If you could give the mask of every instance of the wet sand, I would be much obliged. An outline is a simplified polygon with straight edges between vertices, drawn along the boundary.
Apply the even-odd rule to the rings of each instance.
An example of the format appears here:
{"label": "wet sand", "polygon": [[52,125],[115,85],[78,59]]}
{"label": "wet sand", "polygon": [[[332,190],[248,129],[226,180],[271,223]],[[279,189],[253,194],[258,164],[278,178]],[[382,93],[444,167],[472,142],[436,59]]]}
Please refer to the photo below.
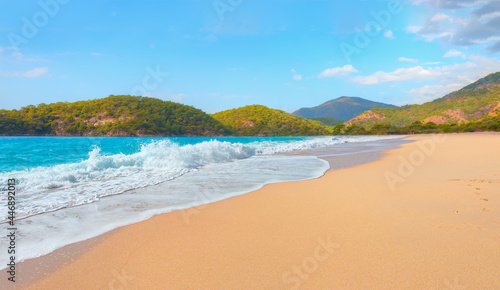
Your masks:
{"label": "wet sand", "polygon": [[116,230],[97,245],[32,285],[31,289],[138,288],[264,288],[268,289],[325,288],[447,288],[455,289],[482,288],[492,289],[500,285],[500,171],[500,134],[461,134],[411,137],[417,142],[404,144],[403,148],[392,150],[377,161],[328,172],[321,179],[273,184],[254,192],[204,206],[165,214]]}

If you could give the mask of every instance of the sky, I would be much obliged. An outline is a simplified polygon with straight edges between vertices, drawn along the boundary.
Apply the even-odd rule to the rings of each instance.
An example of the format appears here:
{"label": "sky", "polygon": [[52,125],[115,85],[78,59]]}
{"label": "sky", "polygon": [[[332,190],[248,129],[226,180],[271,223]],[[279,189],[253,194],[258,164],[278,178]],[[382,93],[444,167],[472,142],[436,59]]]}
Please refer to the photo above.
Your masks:
{"label": "sky", "polygon": [[500,0],[250,0],[143,0],[139,1],[119,0],[22,0],[1,0],[0,8],[0,109],[19,109],[27,105],[103,98],[109,95],[138,95],[159,98],[197,107],[208,113],[254,104],[292,112],[302,107],[311,107],[342,96],[354,96],[396,105],[419,104],[441,97],[493,72],[500,71]]}

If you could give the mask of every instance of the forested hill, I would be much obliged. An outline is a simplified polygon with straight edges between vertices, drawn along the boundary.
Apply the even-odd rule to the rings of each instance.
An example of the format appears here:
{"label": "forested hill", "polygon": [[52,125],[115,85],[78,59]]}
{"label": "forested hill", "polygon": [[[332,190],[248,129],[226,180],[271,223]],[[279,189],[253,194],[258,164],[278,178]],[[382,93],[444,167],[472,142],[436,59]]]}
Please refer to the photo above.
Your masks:
{"label": "forested hill", "polygon": [[63,102],[24,107],[20,110],[0,110],[0,135],[34,135],[43,136],[47,135],[68,136],[199,136],[226,135],[232,134],[226,127],[209,115],[200,110],[193,107],[153,98],[129,96],[111,96],[107,98],[69,103]]}
{"label": "forested hill", "polygon": [[238,135],[251,136],[255,135],[282,136],[307,135],[319,135],[328,134],[325,128],[317,122],[307,120],[298,116],[293,115],[280,110],[273,109],[260,105],[252,105],[217,113],[212,115],[216,119],[220,121]]}
{"label": "forested hill", "polygon": [[369,128],[377,124],[384,124],[396,126],[405,126],[415,122],[441,124],[465,124],[470,122],[487,121],[500,115],[500,72],[489,75],[457,91],[435,100],[421,105],[409,105],[393,109],[384,108],[372,109],[345,123],[347,125],[351,125],[356,124],[365,128]]}

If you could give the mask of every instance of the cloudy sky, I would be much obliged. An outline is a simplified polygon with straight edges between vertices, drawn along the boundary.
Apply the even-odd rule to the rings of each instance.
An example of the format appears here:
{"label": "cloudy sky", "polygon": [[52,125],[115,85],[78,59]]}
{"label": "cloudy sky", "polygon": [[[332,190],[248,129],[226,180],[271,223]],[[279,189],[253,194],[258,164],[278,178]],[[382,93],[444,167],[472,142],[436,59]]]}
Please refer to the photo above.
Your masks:
{"label": "cloudy sky", "polygon": [[500,69],[500,0],[340,0],[173,0],[167,1],[89,0],[85,1],[65,0],[16,1],[6,0],[0,2],[0,109],[16,109],[32,104],[93,99],[122,94],[145,95],[192,105],[210,113],[251,104],[261,104],[290,112],[302,107],[310,107],[341,96],[355,96],[398,105],[425,102],[442,96]]}

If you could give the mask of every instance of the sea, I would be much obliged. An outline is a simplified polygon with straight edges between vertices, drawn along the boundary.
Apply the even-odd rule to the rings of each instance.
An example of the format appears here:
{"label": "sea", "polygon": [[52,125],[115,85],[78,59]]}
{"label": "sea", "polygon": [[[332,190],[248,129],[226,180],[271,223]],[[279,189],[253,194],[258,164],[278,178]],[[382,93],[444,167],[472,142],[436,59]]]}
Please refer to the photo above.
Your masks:
{"label": "sea", "polygon": [[[15,179],[15,193],[16,262],[42,256],[66,245],[92,238],[120,227],[148,219],[155,215],[179,210],[188,226],[198,216],[189,211],[194,207],[222,200],[254,191],[270,183],[305,180],[319,178],[330,169],[330,163],[310,152],[322,152],[335,161],[335,153],[324,149],[352,146],[348,153],[338,153],[339,156],[357,152],[367,145],[402,137],[360,136],[316,137],[159,137],[155,138],[93,137],[0,137],[0,251],[5,252],[9,246],[8,229],[8,179]],[[0,258],[0,269],[6,268],[10,256],[2,254]]]}

